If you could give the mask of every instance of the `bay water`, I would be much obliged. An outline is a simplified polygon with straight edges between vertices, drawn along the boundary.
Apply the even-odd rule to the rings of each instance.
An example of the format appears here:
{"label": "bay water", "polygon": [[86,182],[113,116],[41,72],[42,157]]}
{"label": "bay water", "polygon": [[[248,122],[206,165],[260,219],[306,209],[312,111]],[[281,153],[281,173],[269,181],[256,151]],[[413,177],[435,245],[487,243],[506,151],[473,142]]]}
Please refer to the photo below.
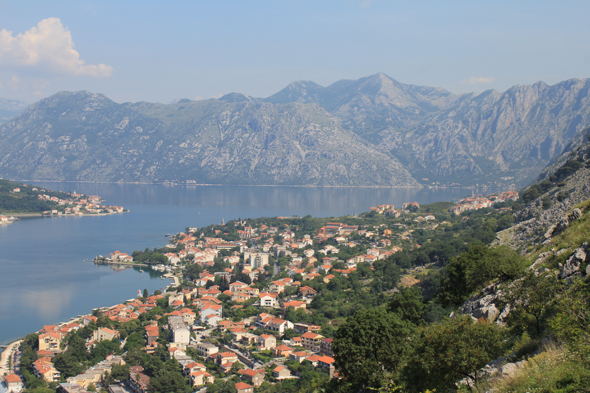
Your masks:
{"label": "bay water", "polygon": [[136,296],[138,290],[148,289],[150,293],[169,284],[169,280],[162,280],[159,275],[146,268],[141,273],[138,267],[116,271],[107,266],[97,266],[89,261],[98,255],[107,255],[117,250],[131,254],[135,250],[164,246],[167,242],[165,235],[183,231],[187,227],[201,227],[233,219],[281,216],[339,217],[367,211],[371,205],[390,204],[400,207],[403,202],[416,201],[422,204],[440,201],[454,201],[471,194],[471,189],[457,188],[442,189],[338,188],[270,187],[246,186],[173,186],[138,184],[118,184],[67,182],[30,182],[35,185],[61,191],[74,191],[90,195],[99,195],[110,205],[124,206],[130,213],[104,216],[37,218],[26,218],[12,224],[0,226],[0,345],[40,329],[43,325],[63,322],[79,315],[90,313],[93,308],[111,306]]}

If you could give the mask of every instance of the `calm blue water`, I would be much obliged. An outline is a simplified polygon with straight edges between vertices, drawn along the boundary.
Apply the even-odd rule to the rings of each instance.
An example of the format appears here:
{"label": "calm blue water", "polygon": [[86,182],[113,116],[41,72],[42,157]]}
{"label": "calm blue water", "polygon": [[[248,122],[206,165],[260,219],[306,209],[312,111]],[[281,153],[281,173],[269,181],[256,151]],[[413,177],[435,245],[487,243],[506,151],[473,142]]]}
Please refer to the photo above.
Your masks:
{"label": "calm blue water", "polygon": [[112,305],[134,297],[138,291],[147,288],[150,292],[168,285],[169,281],[133,269],[117,272],[108,267],[83,262],[100,254],[105,256],[116,250],[129,253],[149,247],[160,247],[168,243],[165,234],[183,231],[186,226],[200,227],[237,218],[307,215],[318,217],[342,216],[367,211],[370,206],[387,203],[398,206],[407,201],[426,203],[445,200],[457,200],[472,193],[466,189],[433,190],[429,189],[314,188],[221,186],[217,187],[169,187],[157,185],[31,182],[36,185],[62,191],[74,191],[102,196],[111,205],[121,205],[130,210],[128,214],[94,217],[76,217],[23,219],[13,224],[0,227],[0,343],[5,343],[39,329],[45,324],[54,324],[90,312],[93,308]]}

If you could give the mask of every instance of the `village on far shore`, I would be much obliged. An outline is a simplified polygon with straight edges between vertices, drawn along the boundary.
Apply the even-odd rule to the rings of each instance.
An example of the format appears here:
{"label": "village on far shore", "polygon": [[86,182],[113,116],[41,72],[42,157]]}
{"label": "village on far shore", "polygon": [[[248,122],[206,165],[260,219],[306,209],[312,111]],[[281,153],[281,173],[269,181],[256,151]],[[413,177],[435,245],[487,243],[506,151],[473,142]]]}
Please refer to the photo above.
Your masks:
{"label": "village on far shore", "polygon": [[[236,393],[253,393],[264,383],[275,384],[298,379],[305,373],[313,373],[326,380],[338,377],[332,345],[335,332],[344,319],[325,309],[332,292],[340,290],[344,277],[358,284],[360,291],[371,291],[371,280],[363,279],[378,271],[389,273],[387,262],[397,253],[423,247],[418,241],[423,231],[453,225],[448,219],[464,212],[492,207],[494,204],[519,200],[517,192],[509,191],[484,197],[480,195],[466,198],[457,203],[438,203],[438,210],[429,208],[423,211],[417,202],[404,203],[400,209],[388,204],[371,207],[367,213],[346,217],[346,222],[306,217],[283,217],[233,220],[204,228],[187,227],[185,231],[172,236],[162,249],[135,251],[131,255],[117,250],[106,257],[98,256],[94,262],[118,265],[137,265],[165,273],[175,282],[164,290],[150,294],[138,290],[138,297],[112,307],[95,309],[91,315],[82,316],[60,325],[49,325],[27,338],[11,354],[11,372],[2,378],[0,392],[22,392],[27,377],[33,376],[64,393],[84,393],[98,390],[99,386],[111,393],[147,393],[153,373],[138,364],[126,364],[125,358],[144,356],[158,357],[177,362],[187,385],[194,391],[218,392],[221,381],[233,384]],[[83,343],[89,354],[101,353],[99,361],[75,375],[66,375],[58,369],[57,358],[63,370],[64,354],[71,350],[73,336],[84,338]],[[70,200],[55,200],[63,208],[62,214],[99,211],[100,196],[84,197],[73,192]],[[400,281],[382,291],[385,299],[403,287],[417,284],[436,261],[404,271]],[[338,304],[341,309],[360,307],[351,297]],[[460,216],[454,225],[459,225],[468,217]],[[19,361],[25,356],[29,362],[26,366]]]}
{"label": "village on far shore", "polygon": [[26,184],[10,182],[14,184],[18,184],[18,187],[11,188],[6,195],[13,197],[16,206],[20,207],[16,201],[24,197],[33,198],[37,201],[45,203],[41,205],[35,205],[35,207],[42,206],[48,207],[49,209],[36,212],[32,211],[19,212],[10,214],[0,214],[0,225],[12,223],[19,220],[18,216],[33,217],[37,216],[50,217],[73,216],[96,215],[104,215],[124,213],[129,211],[121,206],[116,206],[102,205],[103,200],[100,196],[96,195],[87,196],[76,192],[57,192]]}

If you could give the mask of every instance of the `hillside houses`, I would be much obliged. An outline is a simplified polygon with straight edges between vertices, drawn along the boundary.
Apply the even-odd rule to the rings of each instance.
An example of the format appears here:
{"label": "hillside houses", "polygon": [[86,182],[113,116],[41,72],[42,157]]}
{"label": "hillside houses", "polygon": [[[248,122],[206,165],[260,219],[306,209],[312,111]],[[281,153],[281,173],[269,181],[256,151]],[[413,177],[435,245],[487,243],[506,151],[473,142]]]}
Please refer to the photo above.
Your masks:
{"label": "hillside houses", "polygon": [[485,197],[482,195],[478,195],[462,199],[456,204],[458,205],[452,207],[449,211],[456,214],[460,214],[466,211],[477,210],[491,207],[495,203],[510,201],[510,200],[515,201],[519,199],[519,194],[515,191],[507,191],[496,194],[492,194]]}
{"label": "hillside houses", "polygon": [[[399,276],[412,274],[409,250],[417,250],[431,266],[436,262],[428,247],[434,231],[447,231],[445,225],[459,226],[465,221],[445,211],[449,205],[430,210],[410,203],[397,210],[391,205],[379,205],[363,218],[330,219],[300,218],[241,220],[203,228],[190,228],[184,233],[171,236],[168,246],[150,252],[167,258],[162,264],[176,281],[157,295],[143,297],[140,292],[137,299],[95,311],[95,315],[82,317],[79,323],[92,329],[89,335],[94,346],[106,345],[109,338],[116,347],[117,330],[126,341],[120,345],[133,346],[131,359],[157,355],[171,370],[166,360],[178,362],[185,383],[197,390],[212,384],[250,392],[266,383],[281,384],[284,379],[302,377],[302,370],[321,373],[323,379],[334,375],[334,332],[347,317],[376,299],[385,305],[400,287]],[[63,378],[51,362],[51,356],[68,348],[67,338],[76,332],[76,324],[66,328],[48,326],[41,331],[39,346],[47,349],[38,352],[37,375],[50,381]],[[147,389],[152,370],[133,363],[128,381],[138,392]],[[110,257],[118,260],[129,255],[116,250]],[[415,273],[415,282],[423,278]]]}
{"label": "hillside houses", "polygon": [[[75,215],[98,214],[109,214],[122,213],[126,211],[122,206],[115,206],[99,205],[102,201],[100,196],[93,195],[86,198],[79,194],[73,193],[65,193],[68,197],[64,199],[42,193],[43,191],[38,191],[35,187],[31,191],[39,192],[36,197],[40,200],[56,203],[59,207],[51,211],[42,212],[45,215]],[[20,192],[20,188],[16,188],[12,192]]]}
{"label": "hillside houses", "polygon": [[[117,324],[135,320],[141,323],[141,337],[146,340],[142,350],[146,353],[174,358],[182,367],[184,378],[196,389],[235,375],[253,389],[268,379],[274,383],[297,375],[297,368],[281,361],[308,361],[318,370],[333,373],[334,353],[332,347],[334,329],[325,320],[321,304],[331,304],[333,300],[325,301],[331,290],[340,291],[340,302],[330,310],[330,319],[341,318],[340,309],[348,307],[345,302],[356,291],[372,291],[370,278],[373,271],[384,270],[391,256],[405,248],[416,247],[419,230],[440,223],[440,213],[413,213],[394,209],[393,205],[380,205],[372,209],[375,225],[350,225],[344,222],[331,222],[303,226],[284,218],[283,222],[256,220],[231,222],[202,229],[191,228],[185,233],[171,236],[169,246],[154,251],[166,258],[165,268],[178,278],[177,287],[170,287],[157,297],[141,298],[103,310],[103,315]],[[281,365],[261,373],[258,369],[270,361]],[[116,251],[110,258],[125,258],[126,254]],[[351,280],[361,280],[361,287],[351,287]],[[238,373],[236,362],[246,366]],[[141,381],[141,373],[136,373],[137,384]],[[404,215],[399,220],[393,213]],[[146,312],[148,317],[138,318]]]}

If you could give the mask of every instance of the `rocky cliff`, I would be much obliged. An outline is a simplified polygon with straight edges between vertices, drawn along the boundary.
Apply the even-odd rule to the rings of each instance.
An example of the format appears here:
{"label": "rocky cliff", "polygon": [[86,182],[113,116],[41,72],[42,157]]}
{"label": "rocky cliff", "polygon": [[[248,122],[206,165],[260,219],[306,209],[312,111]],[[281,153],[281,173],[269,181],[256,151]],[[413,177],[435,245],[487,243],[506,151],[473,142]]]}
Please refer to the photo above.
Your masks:
{"label": "rocky cliff", "polygon": [[0,171],[7,177],[37,179],[107,181],[157,181],[192,180],[198,183],[255,184],[414,186],[418,184],[400,163],[368,144],[355,134],[342,128],[337,121],[318,105],[293,103],[281,105],[234,100],[181,101],[173,105],[143,103],[118,104],[101,95],[86,92],[70,93],[63,92],[38,102],[17,118],[0,127]]}
{"label": "rocky cliff", "polygon": [[62,92],[38,102],[0,127],[0,174],[7,177],[29,179],[111,181],[194,181],[198,183],[307,185],[410,186],[436,182],[468,185],[505,178],[521,184],[535,178],[590,122],[590,80],[569,80],[550,87],[541,82],[531,86],[516,86],[503,93],[488,91],[481,94],[456,95],[442,89],[401,84],[382,73],[357,80],[344,80],[325,87],[306,81],[295,82],[279,92],[265,99],[234,93],[215,99],[200,101],[181,100],[171,105],[154,104],[142,102],[118,104],[99,94]]}

